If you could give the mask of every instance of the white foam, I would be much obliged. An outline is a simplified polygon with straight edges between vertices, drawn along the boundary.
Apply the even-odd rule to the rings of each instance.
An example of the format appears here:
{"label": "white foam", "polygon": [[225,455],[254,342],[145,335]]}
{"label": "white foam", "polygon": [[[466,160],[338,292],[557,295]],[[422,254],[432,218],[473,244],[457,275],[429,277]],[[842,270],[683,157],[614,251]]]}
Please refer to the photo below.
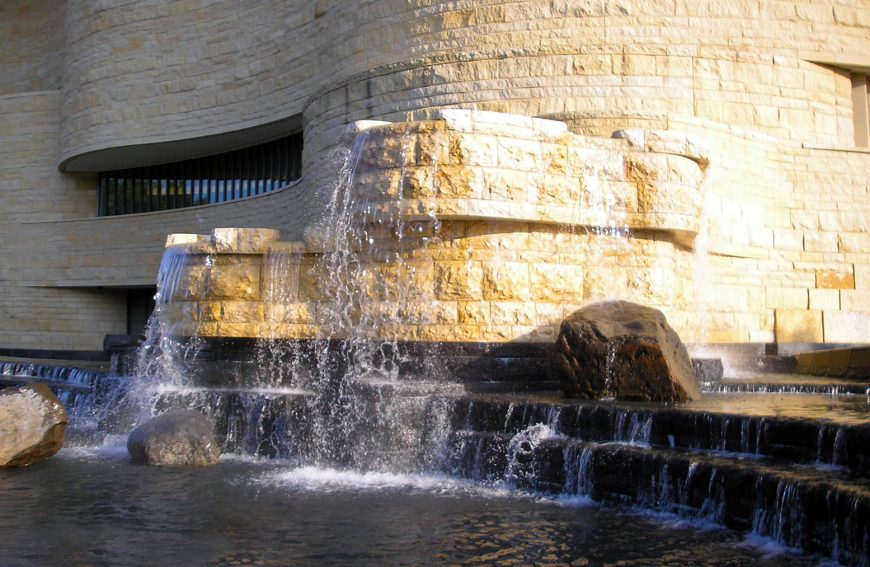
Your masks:
{"label": "white foam", "polygon": [[311,395],[311,391],[300,388],[279,388],[257,387],[247,389],[233,388],[213,388],[182,386],[170,384],[159,384],[151,388],[146,391],[151,394],[176,394],[185,395],[207,393],[230,393],[252,395],[275,396],[289,395],[304,396]]}
{"label": "white foam", "polygon": [[753,549],[762,553],[764,557],[774,557],[782,555],[802,555],[801,549],[790,547],[769,537],[759,535],[755,533],[748,533],[740,545]]}
{"label": "white foam", "polygon": [[432,474],[409,474],[386,472],[364,472],[318,468],[310,465],[286,470],[268,473],[258,478],[256,482],[276,487],[284,487],[303,492],[361,492],[398,491],[444,495],[475,496],[489,498],[506,498],[519,496],[514,490],[505,486],[480,484],[467,480]]}
{"label": "white foam", "polygon": [[107,459],[116,460],[121,459],[125,460],[129,459],[129,455],[126,444],[127,435],[107,435],[100,446],[80,446],[64,447],[57,455],[63,458],[82,459]]}
{"label": "white foam", "polygon": [[715,531],[728,529],[725,526],[705,518],[693,517],[685,517],[673,512],[651,510],[637,506],[631,506],[632,511],[638,515],[655,521],[660,526],[670,529],[684,529],[689,528],[701,531]]}
{"label": "white foam", "polygon": [[283,467],[295,465],[297,463],[291,459],[272,457],[260,455],[243,454],[235,453],[222,453],[220,457],[221,462],[274,467]]}
{"label": "white foam", "polygon": [[598,506],[599,504],[590,497],[581,495],[563,493],[551,498],[546,498],[541,501],[546,502],[551,502],[561,507],[574,508]]}

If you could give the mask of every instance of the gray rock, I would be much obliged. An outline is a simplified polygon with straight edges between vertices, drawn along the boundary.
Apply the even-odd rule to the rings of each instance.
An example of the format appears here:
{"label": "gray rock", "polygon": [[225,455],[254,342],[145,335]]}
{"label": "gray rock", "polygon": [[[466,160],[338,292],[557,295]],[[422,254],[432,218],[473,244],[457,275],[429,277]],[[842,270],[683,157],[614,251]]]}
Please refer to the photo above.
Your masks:
{"label": "gray rock", "polygon": [[6,388],[0,391],[0,468],[28,465],[52,456],[62,448],[68,419],[66,410],[49,388],[42,383],[15,388]]}
{"label": "gray rock", "polygon": [[174,410],[163,414],[137,427],[128,437],[127,446],[133,463],[163,466],[203,466],[217,463],[220,456],[220,450],[216,441],[211,422],[198,412],[191,410]]}
{"label": "gray rock", "polygon": [[568,397],[592,399],[612,398],[628,400],[657,401],[683,401],[700,399],[701,392],[685,347],[659,310],[625,301],[607,301],[587,306],[573,313],[562,322],[556,346],[556,369],[564,392]]}

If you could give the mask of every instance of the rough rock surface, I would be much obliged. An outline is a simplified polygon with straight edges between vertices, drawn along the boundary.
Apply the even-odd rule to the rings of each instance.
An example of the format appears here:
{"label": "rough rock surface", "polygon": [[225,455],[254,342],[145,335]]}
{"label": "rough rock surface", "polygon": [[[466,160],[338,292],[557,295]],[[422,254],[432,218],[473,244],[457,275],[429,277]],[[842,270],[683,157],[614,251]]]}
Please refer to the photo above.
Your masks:
{"label": "rough rock surface", "polygon": [[587,306],[573,313],[562,322],[557,340],[556,368],[564,392],[568,397],[592,399],[609,398],[650,401],[682,401],[700,399],[701,393],[686,349],[661,312],[655,309],[624,301],[607,301]]}
{"label": "rough rock surface", "polygon": [[62,448],[67,421],[67,412],[57,398],[45,384],[35,384],[17,388],[7,388],[0,391],[0,468],[28,465],[51,456]]}
{"label": "rough rock surface", "polygon": [[174,410],[163,414],[137,427],[128,438],[127,447],[133,463],[163,466],[202,466],[216,463],[220,456],[220,450],[215,438],[211,422],[199,413],[192,410]]}

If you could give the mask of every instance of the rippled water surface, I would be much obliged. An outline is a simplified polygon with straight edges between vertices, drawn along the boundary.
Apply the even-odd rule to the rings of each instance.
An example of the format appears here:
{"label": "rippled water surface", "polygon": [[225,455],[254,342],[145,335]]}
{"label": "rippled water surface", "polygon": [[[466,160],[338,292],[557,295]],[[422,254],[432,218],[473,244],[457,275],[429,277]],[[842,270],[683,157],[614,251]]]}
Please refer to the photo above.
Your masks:
{"label": "rippled water surface", "polygon": [[124,449],[65,449],[58,456],[28,468],[0,471],[0,564],[9,566],[180,565],[431,565],[435,564],[502,565],[816,565],[816,560],[750,541],[731,531],[677,522],[671,517],[639,513],[627,508],[591,504],[583,500],[559,501],[442,477],[331,471],[282,463],[225,459],[217,466],[200,469],[162,469],[129,465]]}

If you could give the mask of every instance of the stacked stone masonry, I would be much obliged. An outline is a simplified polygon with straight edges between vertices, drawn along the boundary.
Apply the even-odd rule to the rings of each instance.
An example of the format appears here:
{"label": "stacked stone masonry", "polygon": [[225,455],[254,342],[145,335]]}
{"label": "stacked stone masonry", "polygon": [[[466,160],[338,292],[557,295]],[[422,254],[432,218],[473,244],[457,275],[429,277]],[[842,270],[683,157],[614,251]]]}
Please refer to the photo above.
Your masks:
{"label": "stacked stone masonry", "polygon": [[[686,340],[705,343],[709,329],[697,323],[705,315],[715,322],[720,312],[747,322],[742,330],[762,334],[764,319],[772,315],[772,328],[786,342],[825,342],[824,322],[849,323],[829,330],[828,342],[844,336],[849,343],[867,321],[866,311],[839,302],[820,312],[809,309],[810,289],[738,285],[713,281],[707,269],[720,257],[696,248],[708,189],[705,171],[716,163],[702,137],[672,132],[633,130],[616,132],[614,139],[598,139],[569,133],[563,123],[487,112],[443,110],[439,120],[396,124],[366,122],[353,125],[356,138],[347,138],[355,171],[349,189],[365,224],[400,219],[408,234],[399,239],[390,230],[363,229],[379,237],[377,251],[390,250],[403,260],[398,267],[362,250],[360,260],[375,277],[364,285],[354,329],[367,320],[374,338],[399,340],[552,342],[561,319],[584,304],[601,299],[626,299],[661,308]],[[191,244],[180,244],[181,235],[169,241],[189,254],[183,285],[177,289],[166,321],[178,335],[290,338],[339,337],[343,329],[330,328],[329,298],[323,291],[327,277],[324,257],[333,251],[311,230],[306,242],[280,243],[273,231],[265,231],[257,247],[222,249],[219,230],[212,239],[200,236]],[[817,270],[812,293],[856,283],[833,271]],[[295,257],[295,275],[269,270],[269,259],[283,250]],[[299,282],[297,288],[275,300],[270,297],[285,284],[270,277]],[[413,288],[415,295],[398,299],[390,295]],[[818,336],[809,335],[813,330],[811,317],[818,317]],[[724,260],[745,262],[733,250]]]}
{"label": "stacked stone masonry", "polygon": [[[695,297],[693,308],[668,312],[700,342],[870,342],[870,194],[870,153],[855,146],[850,73],[870,71],[870,7],[862,0],[749,0],[731,3],[708,0],[542,0],[430,1],[368,0],[364,3],[255,0],[242,4],[225,0],[68,1],[16,0],[0,5],[0,190],[4,203],[0,231],[0,347],[99,349],[103,334],[125,332],[124,288],[153,285],[166,233],[206,233],[218,226],[274,228],[290,241],[303,241],[315,231],[338,172],[332,155],[351,123],[360,120],[426,123],[448,108],[491,111],[563,121],[570,133],[597,140],[601,152],[635,143],[632,133],[655,131],[705,139],[709,164],[703,171],[705,194],[700,216],[657,218],[647,210],[668,204],[640,198],[623,208],[636,250],[672,248],[679,290]],[[237,202],[115,219],[97,218],[94,170],[73,173],[82,159],[96,156],[117,169],[134,165],[122,150],[185,140],[194,154],[197,141],[300,116],[305,138],[302,182],[281,192]],[[478,223],[520,223],[534,235],[550,226],[535,219],[538,206],[556,223],[572,222],[566,204],[540,202],[572,195],[562,187],[551,197],[538,181],[521,175],[524,185],[496,182],[504,163],[463,165],[471,183],[454,191],[482,191],[498,185],[506,198],[464,200],[469,218],[445,220],[443,230],[467,231]],[[670,285],[633,283],[618,265],[612,273],[627,286]],[[643,158],[631,171],[642,178],[650,165]],[[594,226],[601,221],[585,217],[577,225]],[[688,176],[679,164],[667,175]],[[541,171],[551,181],[562,173]],[[625,139],[609,138],[622,129]]]}

